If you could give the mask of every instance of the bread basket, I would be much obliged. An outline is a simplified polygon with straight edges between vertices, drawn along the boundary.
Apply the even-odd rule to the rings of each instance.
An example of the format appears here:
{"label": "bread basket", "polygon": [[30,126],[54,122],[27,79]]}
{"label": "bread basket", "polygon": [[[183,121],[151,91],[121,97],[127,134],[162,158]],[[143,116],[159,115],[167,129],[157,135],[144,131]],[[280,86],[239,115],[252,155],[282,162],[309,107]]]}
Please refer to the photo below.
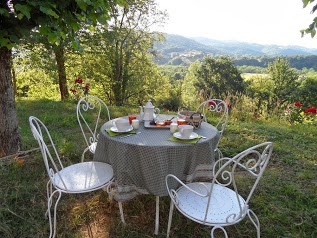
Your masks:
{"label": "bread basket", "polygon": [[204,117],[203,116],[200,112],[195,111],[191,111],[186,108],[182,108],[178,110],[178,117],[186,120],[186,124],[191,125],[195,128],[199,128],[202,122]]}

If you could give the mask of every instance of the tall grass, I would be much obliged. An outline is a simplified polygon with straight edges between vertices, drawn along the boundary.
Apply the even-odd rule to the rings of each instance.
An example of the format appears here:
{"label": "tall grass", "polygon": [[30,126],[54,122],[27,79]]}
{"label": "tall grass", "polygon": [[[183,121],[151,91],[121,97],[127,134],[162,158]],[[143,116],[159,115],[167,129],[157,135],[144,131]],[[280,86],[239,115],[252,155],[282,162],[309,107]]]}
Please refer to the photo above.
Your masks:
{"label": "tall grass", "polygon": [[[274,141],[274,151],[268,167],[254,195],[250,205],[260,219],[262,237],[317,237],[317,149],[317,128],[305,125],[291,125],[278,121],[241,121],[230,118],[220,145],[221,149],[225,156],[230,156],[260,142],[269,141]],[[123,203],[127,226],[121,225],[117,203],[110,200],[103,191],[97,191],[89,194],[75,195],[63,195],[58,207],[57,220],[57,237],[165,237],[166,233],[169,205],[169,197],[161,198],[160,207],[160,232],[158,236],[154,236],[155,202],[155,197],[151,195],[144,195]],[[13,160],[9,163],[2,163],[0,170],[1,187],[0,196],[0,237],[47,237],[49,229],[48,222],[44,216],[46,208],[46,187],[47,177],[40,153],[33,153],[28,157]],[[76,104],[72,102],[63,103],[54,101],[42,100],[30,101],[25,100],[17,102],[17,107],[23,144],[22,151],[38,147],[36,141],[32,138],[28,123],[28,116],[34,115],[43,121],[50,131],[63,160],[72,163],[79,162],[79,158],[84,148],[84,141],[78,126],[75,112]],[[172,237],[210,237],[210,229],[191,221],[178,213],[174,212],[171,234]],[[255,237],[256,233],[250,221],[246,219],[239,224],[227,228],[230,237]],[[120,108],[110,107],[111,118],[129,114],[131,108],[125,107]],[[133,111],[138,113],[138,108],[134,107]]]}

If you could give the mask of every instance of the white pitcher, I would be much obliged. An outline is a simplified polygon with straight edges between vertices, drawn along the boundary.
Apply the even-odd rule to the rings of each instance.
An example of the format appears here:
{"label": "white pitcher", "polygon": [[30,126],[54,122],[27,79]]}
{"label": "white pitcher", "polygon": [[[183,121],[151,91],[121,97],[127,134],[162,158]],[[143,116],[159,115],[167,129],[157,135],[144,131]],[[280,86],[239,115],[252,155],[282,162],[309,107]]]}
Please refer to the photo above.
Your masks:
{"label": "white pitcher", "polygon": [[140,116],[144,121],[146,120],[150,120],[150,121],[154,119],[158,116],[160,112],[159,108],[155,108],[149,99],[145,106],[140,106]]}

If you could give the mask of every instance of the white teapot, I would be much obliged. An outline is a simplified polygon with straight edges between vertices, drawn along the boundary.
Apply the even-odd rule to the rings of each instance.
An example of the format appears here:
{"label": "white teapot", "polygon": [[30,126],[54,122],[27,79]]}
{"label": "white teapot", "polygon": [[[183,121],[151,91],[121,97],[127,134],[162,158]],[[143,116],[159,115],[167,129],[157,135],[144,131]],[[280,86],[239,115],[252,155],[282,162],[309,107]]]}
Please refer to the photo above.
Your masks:
{"label": "white teapot", "polygon": [[[140,114],[141,118],[145,121],[146,120],[152,120],[156,118],[160,112],[159,108],[155,108],[151,102],[149,99],[145,106],[140,106]],[[156,113],[158,114],[155,114]]]}

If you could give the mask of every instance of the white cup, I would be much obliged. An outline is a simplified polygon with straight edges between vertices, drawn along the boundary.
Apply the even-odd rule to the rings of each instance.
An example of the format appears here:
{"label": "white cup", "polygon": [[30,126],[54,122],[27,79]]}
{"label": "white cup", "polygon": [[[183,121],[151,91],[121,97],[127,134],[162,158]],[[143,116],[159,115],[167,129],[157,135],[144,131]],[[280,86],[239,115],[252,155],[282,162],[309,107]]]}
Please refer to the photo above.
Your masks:
{"label": "white cup", "polygon": [[180,125],[178,126],[179,130],[180,133],[183,138],[189,138],[191,134],[193,131],[193,126],[191,125]]}
{"label": "white cup", "polygon": [[138,129],[139,127],[139,120],[137,119],[133,119],[132,122],[132,124],[131,124],[134,129]]}
{"label": "white cup", "polygon": [[170,125],[170,131],[171,133],[175,133],[178,129],[178,124],[176,122],[172,122]]}
{"label": "white cup", "polygon": [[116,122],[114,122],[116,127],[117,127],[118,131],[125,131],[129,129],[130,127],[130,125],[129,120],[121,118],[118,119],[114,121]]}

